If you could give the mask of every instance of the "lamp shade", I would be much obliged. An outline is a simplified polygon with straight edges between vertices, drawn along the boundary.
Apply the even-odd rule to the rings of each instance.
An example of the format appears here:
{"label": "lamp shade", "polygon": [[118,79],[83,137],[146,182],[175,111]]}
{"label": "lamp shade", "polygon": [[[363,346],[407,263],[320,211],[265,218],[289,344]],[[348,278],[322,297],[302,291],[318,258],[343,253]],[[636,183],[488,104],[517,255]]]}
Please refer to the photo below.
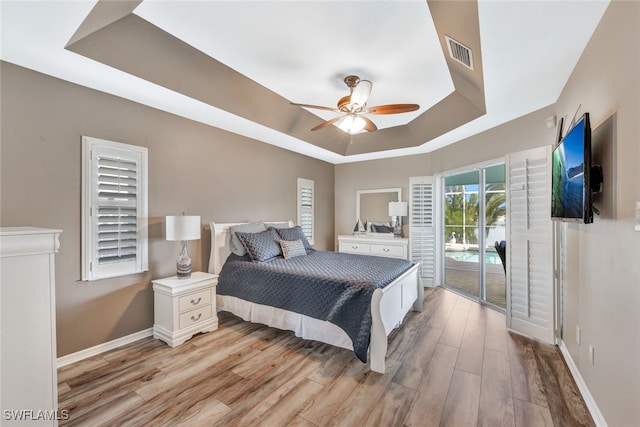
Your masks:
{"label": "lamp shade", "polygon": [[175,241],[198,240],[201,238],[201,232],[200,228],[201,222],[200,216],[166,216],[166,240]]}
{"label": "lamp shade", "polygon": [[408,212],[408,209],[407,202],[389,202],[389,216],[406,216]]}

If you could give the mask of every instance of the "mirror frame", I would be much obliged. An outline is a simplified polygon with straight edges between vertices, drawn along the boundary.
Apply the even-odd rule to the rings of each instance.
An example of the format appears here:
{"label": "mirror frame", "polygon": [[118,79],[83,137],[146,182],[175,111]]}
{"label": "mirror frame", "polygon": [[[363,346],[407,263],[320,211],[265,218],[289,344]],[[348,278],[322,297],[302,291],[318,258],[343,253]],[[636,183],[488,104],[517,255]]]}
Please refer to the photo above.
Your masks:
{"label": "mirror frame", "polygon": [[361,204],[360,199],[361,195],[365,194],[382,193],[397,193],[397,201],[402,201],[402,188],[397,188],[372,189],[366,190],[357,190],[356,195],[356,220],[362,220],[360,216],[360,208]]}

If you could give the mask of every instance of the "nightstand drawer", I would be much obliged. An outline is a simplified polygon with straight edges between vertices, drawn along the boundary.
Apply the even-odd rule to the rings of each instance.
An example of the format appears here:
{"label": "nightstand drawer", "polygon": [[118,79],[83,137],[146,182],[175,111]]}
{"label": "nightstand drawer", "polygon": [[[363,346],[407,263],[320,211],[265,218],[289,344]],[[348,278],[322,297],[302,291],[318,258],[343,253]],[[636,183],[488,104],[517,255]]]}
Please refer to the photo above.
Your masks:
{"label": "nightstand drawer", "polygon": [[208,319],[212,317],[212,305],[207,305],[197,309],[189,311],[184,313],[179,316],[179,328],[182,329],[203,321]]}
{"label": "nightstand drawer", "polygon": [[339,249],[340,252],[355,253],[360,253],[367,254],[370,252],[370,248],[369,244],[346,242],[340,242]]}
{"label": "nightstand drawer", "polygon": [[211,290],[206,288],[205,290],[180,297],[179,300],[179,312],[183,313],[189,310],[206,305],[211,304]]}
{"label": "nightstand drawer", "polygon": [[384,245],[371,245],[371,253],[372,255],[393,257],[400,258],[404,257],[404,250],[402,246]]}

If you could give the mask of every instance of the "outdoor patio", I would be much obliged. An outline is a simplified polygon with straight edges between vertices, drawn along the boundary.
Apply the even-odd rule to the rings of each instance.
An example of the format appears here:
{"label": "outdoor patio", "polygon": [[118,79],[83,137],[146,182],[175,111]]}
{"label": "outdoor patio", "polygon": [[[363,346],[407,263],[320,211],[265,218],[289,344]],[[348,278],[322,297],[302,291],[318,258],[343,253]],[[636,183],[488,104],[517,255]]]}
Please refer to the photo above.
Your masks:
{"label": "outdoor patio", "polygon": [[[479,272],[479,266],[477,262],[458,261],[451,257],[447,256],[445,263],[445,282],[449,287],[453,287],[458,289],[473,296],[478,296],[479,292],[478,288],[479,280],[478,276]],[[506,297],[505,274],[502,264],[486,264],[486,298],[488,302],[503,308],[506,308]]]}

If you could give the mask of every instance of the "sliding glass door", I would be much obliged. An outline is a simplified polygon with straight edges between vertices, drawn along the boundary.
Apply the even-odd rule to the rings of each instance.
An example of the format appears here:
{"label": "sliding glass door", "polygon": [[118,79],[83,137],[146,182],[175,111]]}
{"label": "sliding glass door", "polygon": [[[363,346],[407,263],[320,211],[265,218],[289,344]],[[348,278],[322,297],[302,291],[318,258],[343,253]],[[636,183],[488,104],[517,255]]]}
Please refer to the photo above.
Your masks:
{"label": "sliding glass door", "polygon": [[505,165],[501,164],[484,169],[484,226],[485,232],[484,236],[485,260],[484,272],[485,282],[485,301],[502,308],[506,310],[506,271],[505,267],[506,259],[506,197],[505,174]]}
{"label": "sliding glass door", "polygon": [[504,265],[500,255],[501,251],[506,246],[505,229],[506,202],[505,195],[505,172],[504,164],[481,168],[444,177],[444,248],[445,252],[444,273],[444,282],[445,286],[473,298],[502,308],[506,308],[506,285]]}
{"label": "sliding glass door", "polygon": [[445,219],[444,229],[445,235],[445,285],[475,298],[480,298],[480,286],[479,275],[480,265],[478,255],[478,249],[479,205],[478,200],[480,175],[478,170],[445,177],[444,195]]}

